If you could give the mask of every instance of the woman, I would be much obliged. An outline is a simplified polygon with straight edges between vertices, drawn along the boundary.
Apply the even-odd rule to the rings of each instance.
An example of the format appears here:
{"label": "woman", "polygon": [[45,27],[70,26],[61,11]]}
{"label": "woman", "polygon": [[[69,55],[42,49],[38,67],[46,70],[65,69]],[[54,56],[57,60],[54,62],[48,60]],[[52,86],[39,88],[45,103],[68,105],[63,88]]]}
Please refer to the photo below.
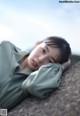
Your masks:
{"label": "woman", "polygon": [[3,41],[0,46],[0,107],[3,108],[7,108],[8,110],[8,111],[15,107],[17,105],[22,101],[30,94],[41,98],[45,98],[49,96],[49,92],[50,94],[53,90],[53,89],[58,87],[60,83],[62,72],[66,70],[69,66],[70,65],[70,61],[68,60],[71,54],[71,50],[69,45],[67,41],[65,39],[58,37],[56,37],[52,36],[54,37],[49,37],[42,41],[36,43],[36,44],[33,50],[29,52],[30,51],[26,52],[22,51],[14,45],[11,43],[7,41]]}

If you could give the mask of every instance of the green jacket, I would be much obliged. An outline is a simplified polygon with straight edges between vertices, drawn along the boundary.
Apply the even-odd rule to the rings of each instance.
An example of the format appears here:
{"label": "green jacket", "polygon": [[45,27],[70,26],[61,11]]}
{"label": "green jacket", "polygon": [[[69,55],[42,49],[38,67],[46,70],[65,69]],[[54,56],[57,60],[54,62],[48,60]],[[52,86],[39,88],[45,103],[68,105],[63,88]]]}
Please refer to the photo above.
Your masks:
{"label": "green jacket", "polygon": [[53,90],[55,88],[59,86],[61,79],[62,69],[60,64],[52,64],[50,63],[39,68],[39,70],[33,72],[25,70],[22,71],[18,70],[20,65],[20,60],[27,52],[21,50],[11,43],[7,41],[3,41],[0,45],[0,107],[3,108],[8,108],[6,109],[10,110],[17,105],[29,95],[27,94],[31,94],[33,95],[41,98],[45,98],[49,96],[49,92],[50,94]]}

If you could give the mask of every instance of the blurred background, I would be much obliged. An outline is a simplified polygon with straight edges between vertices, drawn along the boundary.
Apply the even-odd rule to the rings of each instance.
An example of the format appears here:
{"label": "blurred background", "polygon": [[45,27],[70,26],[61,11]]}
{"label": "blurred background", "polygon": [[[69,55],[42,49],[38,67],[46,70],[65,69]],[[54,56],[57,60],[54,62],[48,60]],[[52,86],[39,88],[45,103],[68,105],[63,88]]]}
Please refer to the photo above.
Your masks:
{"label": "blurred background", "polygon": [[23,50],[31,47],[34,46],[35,42],[39,40],[41,40],[47,37],[48,36],[60,36],[64,38],[69,42],[72,49],[72,53],[79,56],[80,54],[80,2],[78,3],[59,3],[59,0],[0,0],[0,41],[7,40],[9,40],[10,41]]}

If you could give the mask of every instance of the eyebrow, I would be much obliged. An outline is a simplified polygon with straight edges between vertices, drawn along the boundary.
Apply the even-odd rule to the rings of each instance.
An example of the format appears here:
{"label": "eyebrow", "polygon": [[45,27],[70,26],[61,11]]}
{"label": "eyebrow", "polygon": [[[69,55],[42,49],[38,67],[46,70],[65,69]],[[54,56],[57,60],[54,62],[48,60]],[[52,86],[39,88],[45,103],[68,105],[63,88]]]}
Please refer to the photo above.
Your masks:
{"label": "eyebrow", "polygon": [[[55,63],[57,62],[54,57],[51,57]],[[49,48],[46,46],[45,46],[48,52],[49,52]]]}

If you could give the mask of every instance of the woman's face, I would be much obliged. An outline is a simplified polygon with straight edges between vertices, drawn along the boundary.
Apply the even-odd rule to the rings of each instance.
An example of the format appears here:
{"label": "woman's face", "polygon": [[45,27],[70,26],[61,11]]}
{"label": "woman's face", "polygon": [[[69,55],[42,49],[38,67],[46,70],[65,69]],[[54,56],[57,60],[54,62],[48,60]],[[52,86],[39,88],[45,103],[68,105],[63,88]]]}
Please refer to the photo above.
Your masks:
{"label": "woman's face", "polygon": [[27,59],[27,64],[29,69],[33,70],[37,70],[39,67],[43,65],[52,62],[50,63],[54,63],[56,61],[57,62],[58,61],[60,56],[60,52],[59,48],[56,48],[48,46],[46,43],[42,42],[38,44],[37,44],[30,54]]}

